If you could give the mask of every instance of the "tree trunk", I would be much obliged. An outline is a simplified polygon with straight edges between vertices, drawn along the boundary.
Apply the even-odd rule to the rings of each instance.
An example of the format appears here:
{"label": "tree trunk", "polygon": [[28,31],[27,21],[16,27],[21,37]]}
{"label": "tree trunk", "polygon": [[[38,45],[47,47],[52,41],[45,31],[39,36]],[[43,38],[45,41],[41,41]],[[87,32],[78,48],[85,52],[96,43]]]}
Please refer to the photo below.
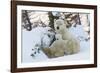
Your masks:
{"label": "tree trunk", "polygon": [[26,24],[27,27],[25,28],[29,31],[33,30],[32,29],[32,26],[30,25],[32,25],[28,16],[28,13],[25,9],[25,13],[26,19],[28,23],[29,24]]}

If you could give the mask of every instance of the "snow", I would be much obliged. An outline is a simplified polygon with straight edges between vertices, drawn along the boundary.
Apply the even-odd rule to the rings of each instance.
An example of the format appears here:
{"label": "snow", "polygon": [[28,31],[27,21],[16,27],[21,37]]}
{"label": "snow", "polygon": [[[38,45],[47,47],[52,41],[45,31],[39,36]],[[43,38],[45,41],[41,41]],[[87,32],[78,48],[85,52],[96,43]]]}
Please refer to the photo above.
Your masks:
{"label": "snow", "polygon": [[[80,41],[80,47],[81,45],[80,52],[79,53],[71,55],[66,55],[61,57],[50,59],[40,50],[40,53],[36,53],[35,56],[34,55],[33,57],[29,55],[33,53],[32,48],[34,48],[36,43],[40,43],[38,44],[41,45],[41,38],[45,35],[43,34],[49,31],[45,30],[49,28],[44,29],[43,27],[36,27],[35,29],[31,29],[33,30],[31,31],[22,30],[22,62],[26,63],[35,62],[42,62],[46,61],[44,62],[49,61],[65,61],[80,60],[89,60],[90,56],[90,41],[82,41],[84,40]],[[72,32],[74,36],[78,38],[79,36],[86,37],[87,36],[83,30],[82,26],[80,25],[79,25],[75,28],[76,27],[72,27],[70,28],[71,34]],[[45,36],[46,37],[45,40],[47,40],[48,43],[48,38],[49,37]]]}
{"label": "snow", "polygon": [[48,25],[49,23],[48,12],[43,12],[45,11],[41,12],[33,11],[28,13],[31,23],[34,25],[34,22],[38,22],[40,19],[44,24]]}
{"label": "snow", "polygon": [[[41,51],[40,50],[40,54],[35,54],[35,57],[30,56],[32,55],[30,54],[32,54],[36,51],[38,50],[33,51],[31,50],[37,48],[36,44],[37,46],[38,44],[38,48],[41,48],[42,42],[40,41],[43,41],[43,46],[46,47],[50,47],[48,46],[52,43],[50,43],[53,39],[52,38],[54,36],[50,36],[52,37],[50,39],[47,35],[50,34],[48,35],[54,35],[54,34],[49,32],[48,30],[52,29],[49,27],[38,27],[36,28],[35,28],[31,31],[22,30],[22,38],[23,36],[22,41],[22,62],[32,62],[34,60],[35,61],[37,61],[39,59],[40,60],[44,57],[45,58],[46,57],[47,58],[43,52]],[[35,60],[33,59],[35,58]],[[38,56],[39,55],[41,56]]]}

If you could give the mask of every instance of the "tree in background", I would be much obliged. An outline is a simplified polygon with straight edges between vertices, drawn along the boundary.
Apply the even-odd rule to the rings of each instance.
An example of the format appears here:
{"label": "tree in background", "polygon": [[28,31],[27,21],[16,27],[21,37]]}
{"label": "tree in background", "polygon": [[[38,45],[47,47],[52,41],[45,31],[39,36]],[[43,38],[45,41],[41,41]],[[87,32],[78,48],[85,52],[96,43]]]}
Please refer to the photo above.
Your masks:
{"label": "tree in background", "polygon": [[31,31],[32,30],[32,26],[30,25],[32,25],[29,18],[27,10],[23,10],[22,13],[22,22],[24,25],[23,26],[26,30]]}

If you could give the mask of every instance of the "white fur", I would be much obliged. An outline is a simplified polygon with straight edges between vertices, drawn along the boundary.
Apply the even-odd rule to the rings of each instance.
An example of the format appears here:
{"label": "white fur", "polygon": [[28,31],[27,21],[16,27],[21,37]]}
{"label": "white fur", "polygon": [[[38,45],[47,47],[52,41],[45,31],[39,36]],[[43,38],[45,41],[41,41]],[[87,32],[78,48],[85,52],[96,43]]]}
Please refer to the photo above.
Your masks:
{"label": "white fur", "polygon": [[[67,21],[65,24],[64,20],[60,19],[59,19],[55,21],[54,25],[56,33],[57,33],[62,35],[62,39],[68,41],[66,45],[66,46],[69,50],[70,47],[70,51],[74,50],[73,51],[73,53],[78,52],[80,48],[80,44],[78,39],[73,35],[71,34],[73,33],[69,32],[69,30],[66,26],[68,25]],[[58,28],[60,29],[57,29]],[[69,45],[70,45],[71,46],[69,46]],[[62,48],[63,48],[63,47],[62,46]],[[71,47],[72,47],[72,48],[71,49]]]}
{"label": "white fur", "polygon": [[54,58],[66,55],[74,54],[78,52],[79,52],[80,48],[80,44],[78,40],[79,39],[77,39],[69,32],[68,28],[66,28],[67,23],[65,24],[64,20],[58,19],[59,20],[55,20],[54,27],[55,27],[56,35],[55,34],[56,38],[56,39],[53,43],[49,48],[44,48],[43,50],[46,55],[50,58]]}

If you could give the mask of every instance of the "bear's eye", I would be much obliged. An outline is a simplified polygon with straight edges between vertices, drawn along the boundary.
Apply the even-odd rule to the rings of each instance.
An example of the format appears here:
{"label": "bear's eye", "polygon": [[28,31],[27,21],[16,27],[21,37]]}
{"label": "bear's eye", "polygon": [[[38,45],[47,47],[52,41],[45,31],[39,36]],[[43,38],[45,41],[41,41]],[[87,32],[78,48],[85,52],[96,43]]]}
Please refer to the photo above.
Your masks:
{"label": "bear's eye", "polygon": [[57,28],[58,29],[59,29],[58,25]]}

